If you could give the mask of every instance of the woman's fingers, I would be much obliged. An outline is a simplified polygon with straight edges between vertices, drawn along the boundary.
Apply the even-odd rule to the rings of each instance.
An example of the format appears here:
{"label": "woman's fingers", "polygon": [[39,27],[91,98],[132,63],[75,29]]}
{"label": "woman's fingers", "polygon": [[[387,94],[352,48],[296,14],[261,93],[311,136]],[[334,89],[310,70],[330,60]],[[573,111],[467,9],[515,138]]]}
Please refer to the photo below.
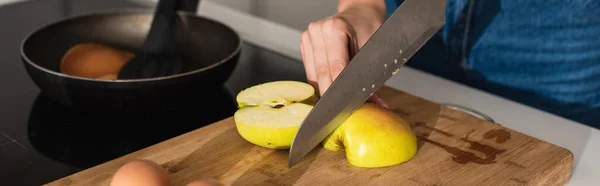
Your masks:
{"label": "woman's fingers", "polygon": [[307,30],[302,33],[300,48],[305,71],[307,78],[308,83],[312,85],[314,88],[318,88],[317,77],[315,71],[314,60],[313,56],[312,47],[309,34]]}
{"label": "woman's fingers", "polygon": [[[330,17],[310,23],[307,30],[302,33],[301,44],[301,52],[307,79],[318,91],[320,95],[324,94],[332,83],[346,67],[352,55],[359,50],[360,46],[369,39],[369,38],[384,21],[384,4],[379,1],[373,1],[373,6],[365,6],[361,2],[355,6],[351,5],[342,6],[338,13]],[[369,102],[375,103],[384,107],[388,107],[387,103],[377,95],[375,95],[369,98]]]}
{"label": "woman's fingers", "polygon": [[348,43],[349,39],[348,25],[342,18],[336,17],[332,17],[324,22],[323,27],[324,42],[326,46],[327,57],[329,69],[330,79],[335,80],[345,67],[348,63],[349,59]]}
{"label": "woman's fingers", "polygon": [[[338,17],[334,17],[325,21],[323,25],[323,31],[324,39],[326,46],[328,61],[329,69],[332,81],[333,79],[334,81],[337,77],[347,65],[350,57],[349,52],[349,42],[351,37],[350,33],[349,26],[346,21]],[[371,96],[368,101],[379,105],[386,108],[389,108],[388,104],[381,98],[376,94]]]}
{"label": "woman's fingers", "polygon": [[301,50],[308,81],[315,86],[314,81],[315,82],[321,96],[346,66],[349,60],[348,42],[350,37],[348,29],[349,27],[345,21],[338,17],[332,17],[327,19],[311,23],[306,31],[302,34],[301,45],[302,49]]}
{"label": "woman's fingers", "polygon": [[331,85],[332,81],[330,73],[327,54],[326,45],[324,41],[323,28],[323,21],[319,21],[310,23],[308,28],[309,34],[310,39],[312,47],[313,59],[314,71],[315,71],[318,84],[318,88],[321,96],[323,95],[328,87]]}
{"label": "woman's fingers", "polygon": [[385,108],[390,108],[386,101],[381,98],[381,97],[376,94],[374,94],[374,95],[370,97],[367,101],[381,106]]}

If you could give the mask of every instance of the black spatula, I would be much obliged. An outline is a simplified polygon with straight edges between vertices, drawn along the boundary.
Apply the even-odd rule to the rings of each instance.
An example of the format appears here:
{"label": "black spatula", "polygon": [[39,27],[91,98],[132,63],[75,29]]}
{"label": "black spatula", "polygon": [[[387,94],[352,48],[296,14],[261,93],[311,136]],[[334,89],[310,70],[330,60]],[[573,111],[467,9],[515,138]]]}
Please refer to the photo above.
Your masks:
{"label": "black spatula", "polygon": [[177,0],[159,0],[158,5],[155,11],[154,18],[149,32],[141,49],[137,51],[134,57],[123,66],[118,75],[118,79],[137,79],[167,76],[179,73],[181,70],[182,60],[176,49],[175,42],[172,33],[172,29],[175,22],[177,6]]}

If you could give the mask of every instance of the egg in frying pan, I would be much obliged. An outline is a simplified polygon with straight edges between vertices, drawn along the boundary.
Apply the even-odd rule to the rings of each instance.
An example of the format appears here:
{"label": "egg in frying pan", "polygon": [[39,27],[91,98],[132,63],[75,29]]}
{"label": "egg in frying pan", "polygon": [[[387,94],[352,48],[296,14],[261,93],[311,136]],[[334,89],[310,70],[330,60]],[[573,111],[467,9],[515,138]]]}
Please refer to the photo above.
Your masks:
{"label": "egg in frying pan", "polygon": [[65,74],[88,78],[98,79],[115,80],[117,79],[117,75],[125,63],[135,55],[131,52],[119,50],[105,45],[94,43],[80,43],[72,47],[64,54],[60,64],[60,72]]}

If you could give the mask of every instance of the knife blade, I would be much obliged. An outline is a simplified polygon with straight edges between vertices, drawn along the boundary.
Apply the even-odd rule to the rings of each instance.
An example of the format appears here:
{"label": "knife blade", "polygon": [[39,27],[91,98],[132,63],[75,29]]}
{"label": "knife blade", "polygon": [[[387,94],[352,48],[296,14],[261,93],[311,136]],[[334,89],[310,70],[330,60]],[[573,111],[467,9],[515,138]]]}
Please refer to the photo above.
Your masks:
{"label": "knife blade", "polygon": [[290,168],[313,149],[342,123],[379,88],[401,68],[445,23],[445,14],[446,0],[405,0],[371,37],[346,66],[318,101],[303,121],[292,142],[288,162]]}

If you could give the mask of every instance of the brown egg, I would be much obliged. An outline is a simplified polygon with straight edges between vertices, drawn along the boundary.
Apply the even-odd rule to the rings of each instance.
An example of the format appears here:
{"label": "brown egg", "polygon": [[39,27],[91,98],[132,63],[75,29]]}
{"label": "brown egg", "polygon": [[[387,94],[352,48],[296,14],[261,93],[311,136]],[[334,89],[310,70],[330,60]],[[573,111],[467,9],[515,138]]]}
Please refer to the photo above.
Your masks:
{"label": "brown egg", "polygon": [[114,174],[110,183],[110,186],[168,186],[168,179],[166,171],[159,165],[151,161],[147,160],[135,160],[127,163],[118,169],[116,173]]}
{"label": "brown egg", "polygon": [[185,185],[188,186],[222,186],[224,185],[214,180],[197,180],[192,182],[191,182]]}
{"label": "brown egg", "polygon": [[116,75],[125,63],[135,55],[130,52],[118,50],[104,45],[92,43],[82,43],[74,46],[67,51],[63,57],[61,62],[60,69],[61,73],[81,77],[101,79],[116,79]]}

